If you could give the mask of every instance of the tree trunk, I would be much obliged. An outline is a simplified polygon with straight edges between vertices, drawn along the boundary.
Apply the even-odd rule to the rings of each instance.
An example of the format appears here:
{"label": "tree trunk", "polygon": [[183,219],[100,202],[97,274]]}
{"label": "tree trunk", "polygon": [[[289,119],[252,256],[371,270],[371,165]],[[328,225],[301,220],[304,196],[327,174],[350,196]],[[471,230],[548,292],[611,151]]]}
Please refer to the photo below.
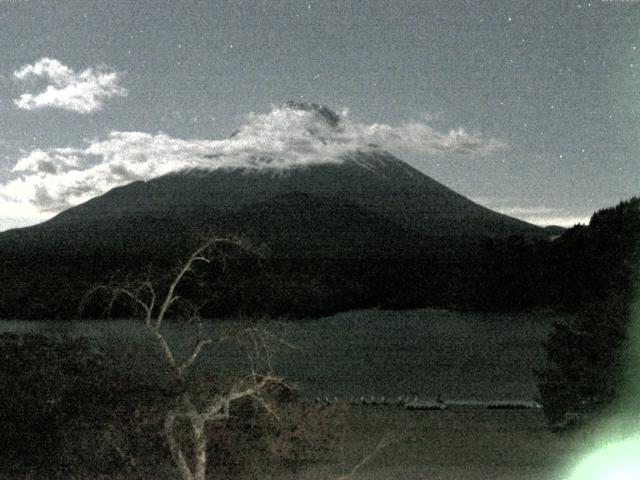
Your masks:
{"label": "tree trunk", "polygon": [[207,457],[207,442],[205,430],[205,421],[202,416],[192,417],[191,423],[193,431],[194,447],[194,460],[195,464],[194,469],[195,474],[194,476],[194,480],[205,480]]}
{"label": "tree trunk", "polygon": [[[172,457],[182,480],[195,480],[192,472],[188,465],[181,448],[174,434],[174,426],[176,418],[173,413],[168,413],[165,419],[164,425],[165,433]],[[201,479],[205,479],[203,475]]]}

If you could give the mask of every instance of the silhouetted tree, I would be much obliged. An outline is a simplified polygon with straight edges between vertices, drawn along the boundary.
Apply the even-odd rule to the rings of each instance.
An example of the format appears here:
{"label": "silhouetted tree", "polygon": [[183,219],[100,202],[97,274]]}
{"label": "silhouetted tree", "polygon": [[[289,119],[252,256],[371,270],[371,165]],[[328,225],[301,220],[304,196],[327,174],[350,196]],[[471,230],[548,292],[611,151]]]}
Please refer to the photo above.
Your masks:
{"label": "silhouetted tree", "polygon": [[629,325],[640,246],[640,199],[634,198],[613,208],[600,211],[594,214],[588,227],[579,227],[569,230],[553,245],[550,270],[558,275],[548,281],[553,287],[557,302],[564,305],[568,313],[562,321],[556,322],[553,332],[546,344],[548,365],[539,375],[539,386],[548,420],[552,426],[559,428],[573,424],[578,424],[599,413],[617,397],[623,382],[623,353]]}
{"label": "silhouetted tree", "polygon": [[[197,265],[218,262],[224,265],[227,261],[229,248],[250,251],[241,241],[224,238],[213,238],[199,246],[179,268],[167,287],[161,291],[150,279],[123,286],[99,286],[92,292],[105,291],[109,294],[111,307],[121,297],[132,303],[140,314],[145,326],[161,349],[167,367],[173,379],[177,384],[176,404],[165,413],[163,426],[165,435],[173,461],[182,480],[206,480],[208,452],[207,424],[229,420],[233,405],[249,398],[257,402],[267,411],[276,414],[266,399],[274,385],[284,385],[283,380],[272,372],[270,362],[265,363],[266,371],[257,371],[256,362],[252,362],[252,369],[246,376],[226,387],[211,385],[203,391],[201,384],[194,390],[190,384],[188,374],[190,369],[205,349],[223,341],[224,337],[214,339],[205,334],[198,306],[178,294],[179,288],[188,275],[193,275]],[[182,317],[189,322],[196,334],[195,342],[191,350],[182,358],[178,357],[175,347],[168,341],[163,328],[166,320],[172,314]],[[241,333],[246,333],[255,347],[255,360],[261,355],[268,354],[268,347],[264,340],[268,334],[250,326]],[[185,438],[184,429],[180,429],[180,423],[188,425],[188,433]]]}

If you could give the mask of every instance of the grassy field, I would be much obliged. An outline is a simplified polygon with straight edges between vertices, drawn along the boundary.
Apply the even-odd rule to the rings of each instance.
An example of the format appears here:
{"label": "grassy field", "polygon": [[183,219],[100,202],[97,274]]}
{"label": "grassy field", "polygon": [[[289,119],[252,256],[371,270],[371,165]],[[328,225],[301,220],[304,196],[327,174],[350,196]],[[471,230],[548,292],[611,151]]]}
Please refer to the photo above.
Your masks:
{"label": "grassy field", "polygon": [[[297,385],[303,395],[310,398],[317,397],[385,396],[394,398],[401,395],[463,399],[533,399],[537,397],[535,370],[545,365],[542,343],[548,334],[553,316],[546,314],[491,314],[434,310],[392,311],[365,310],[343,313],[329,317],[293,322],[268,322],[264,327],[296,348],[289,348],[274,342],[271,357],[274,370]],[[140,322],[119,320],[55,323],[0,321],[0,331],[33,331],[50,334],[87,335],[96,337],[103,349],[113,348],[125,363],[124,368],[146,368],[151,372],[162,366],[160,353]],[[197,368],[205,370],[234,370],[246,373],[248,366],[246,351],[233,341],[212,348],[198,361]],[[183,352],[193,343],[192,326],[167,324],[167,338]],[[215,336],[234,322],[209,322],[206,329]]]}
{"label": "grassy field", "polygon": [[[542,343],[548,334],[554,316],[546,314],[487,314],[426,310],[396,312],[368,310],[340,314],[324,318],[294,322],[269,322],[265,327],[295,348],[276,346],[270,353],[274,369],[297,385],[304,397],[400,396],[476,400],[537,399],[535,370],[545,365]],[[574,439],[554,434],[547,430],[542,410],[492,410],[484,408],[453,407],[443,411],[412,411],[396,406],[351,406],[349,412],[350,429],[340,449],[323,461],[300,468],[297,472],[279,476],[283,480],[332,480],[346,474],[375,448],[381,438],[391,439],[392,443],[356,472],[352,479],[455,480],[537,480],[560,479],[559,472],[573,457]],[[164,371],[161,354],[139,321],[103,321],[56,323],[0,321],[0,331],[31,332],[73,336],[86,335],[96,338],[96,349],[113,349],[133,378]],[[247,372],[247,354],[235,341],[212,348],[196,365],[199,370]],[[184,352],[194,339],[190,335],[193,326],[167,324],[167,338]],[[209,322],[205,328],[214,336],[236,324],[232,322]]]}
{"label": "grassy field", "polygon": [[291,352],[278,363],[284,372],[291,372],[293,378],[301,383],[302,390],[310,396],[348,397],[354,395],[414,396],[477,399],[518,398],[535,398],[537,393],[534,369],[544,365],[542,343],[548,333],[552,317],[544,315],[505,315],[424,310],[397,312],[367,310],[347,313],[302,324],[289,324],[286,332],[292,343],[300,345],[304,350]]}
{"label": "grassy field", "polygon": [[343,450],[329,460],[309,467],[297,473],[282,477],[282,480],[303,480],[336,479],[347,473],[375,448],[380,439],[387,437],[394,441],[356,472],[353,479],[389,480],[561,480],[568,464],[575,456],[573,452],[579,444],[579,439],[566,435],[553,434],[547,429],[541,412],[529,410],[492,410],[472,408],[437,411],[415,411],[386,407],[352,407],[350,411],[351,430],[346,439]]}

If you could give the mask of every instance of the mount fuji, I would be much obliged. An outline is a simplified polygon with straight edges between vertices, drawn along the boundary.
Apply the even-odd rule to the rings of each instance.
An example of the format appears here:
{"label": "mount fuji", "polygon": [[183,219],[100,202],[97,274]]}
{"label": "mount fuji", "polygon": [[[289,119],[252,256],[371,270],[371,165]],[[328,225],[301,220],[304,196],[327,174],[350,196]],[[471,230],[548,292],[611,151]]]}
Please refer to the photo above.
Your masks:
{"label": "mount fuji", "polygon": [[[80,291],[96,281],[119,272],[133,273],[146,264],[171,265],[208,232],[239,235],[266,246],[267,257],[279,262],[281,272],[313,270],[318,263],[329,261],[349,267],[339,275],[343,280],[354,271],[360,272],[357,281],[360,291],[368,288],[365,278],[388,273],[387,265],[407,265],[429,263],[459,264],[469,262],[482,239],[514,236],[544,238],[549,235],[544,229],[485,208],[432,179],[385,150],[374,146],[283,168],[277,165],[277,159],[267,155],[253,160],[260,168],[243,165],[230,165],[213,169],[194,168],[120,186],[84,203],[66,210],[44,223],[0,233],[0,258],[5,266],[1,281],[16,288],[5,290],[0,299],[0,315],[21,315],[15,308],[16,304],[40,305],[38,314],[27,312],[26,316],[56,315],[60,308],[58,304],[65,295],[77,298]],[[340,117],[325,107],[312,104],[289,104],[287,108],[301,110],[328,131],[340,128]],[[323,141],[321,133],[309,131]]]}

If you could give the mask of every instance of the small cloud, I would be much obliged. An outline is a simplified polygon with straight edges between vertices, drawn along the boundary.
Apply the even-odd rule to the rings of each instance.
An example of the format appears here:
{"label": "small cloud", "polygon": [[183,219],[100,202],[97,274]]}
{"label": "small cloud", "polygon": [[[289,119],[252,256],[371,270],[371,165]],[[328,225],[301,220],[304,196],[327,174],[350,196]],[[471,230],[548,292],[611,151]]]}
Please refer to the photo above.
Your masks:
{"label": "small cloud", "polygon": [[[193,169],[214,170],[223,168],[274,169],[302,168],[313,164],[342,162],[354,151],[388,151],[395,153],[475,158],[505,148],[502,142],[458,129],[442,133],[422,122],[409,122],[396,126],[381,124],[366,124],[350,119],[346,113],[339,115],[325,108],[311,104],[289,104],[264,114],[249,114],[244,124],[228,139],[182,139],[159,133],[113,131],[105,138],[92,140],[80,148],[56,148],[24,152],[13,167],[11,180],[2,185],[2,191],[8,199],[28,201],[40,210],[54,213],[86,201],[115,187],[139,180],[146,180],[173,172]],[[48,67],[61,77],[72,75],[62,64]]]}
{"label": "small cloud", "polygon": [[473,200],[503,214],[514,217],[539,226],[552,226],[571,227],[577,224],[588,224],[591,216],[587,214],[582,215],[578,212],[560,208],[553,208],[545,206],[509,206],[505,200],[498,202],[492,202],[491,199],[483,198],[474,198]]}
{"label": "small cloud", "polygon": [[524,220],[530,223],[541,226],[558,226],[568,228],[572,227],[578,224],[589,224],[590,218],[589,216],[581,216],[563,215],[561,214],[557,216],[550,215],[544,216],[533,216],[525,218]]}
{"label": "small cloud", "polygon": [[558,213],[557,209],[541,206],[525,207],[521,207],[517,206],[515,207],[504,207],[500,208],[501,212],[508,215],[519,216],[531,216],[533,215],[542,216],[550,214]]}
{"label": "small cloud", "polygon": [[91,113],[102,109],[105,99],[117,96],[126,96],[127,90],[118,84],[121,74],[106,67],[88,68],[82,72],[78,73],[57,60],[45,57],[32,64],[26,65],[13,73],[14,78],[22,83],[41,80],[48,82],[39,93],[25,93],[13,101],[20,109],[31,110],[48,107],[53,108],[58,108],[83,114]]}

